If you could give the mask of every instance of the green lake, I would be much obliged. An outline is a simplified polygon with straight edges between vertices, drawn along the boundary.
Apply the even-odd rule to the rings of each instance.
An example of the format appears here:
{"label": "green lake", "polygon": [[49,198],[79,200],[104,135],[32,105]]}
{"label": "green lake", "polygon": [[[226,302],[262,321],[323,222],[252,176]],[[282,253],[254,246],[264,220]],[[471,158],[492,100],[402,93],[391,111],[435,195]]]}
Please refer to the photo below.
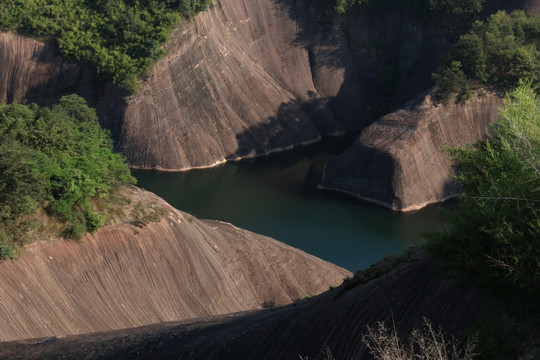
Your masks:
{"label": "green lake", "polygon": [[325,139],[317,145],[247,161],[229,163],[215,168],[173,173],[150,171],[133,171],[139,186],[157,194],[177,208],[190,213],[202,219],[218,219],[258,233],[267,235],[352,271],[365,268],[387,255],[396,253],[409,245],[420,243],[422,232],[440,229],[445,222],[437,210],[441,206],[435,205],[413,213],[399,213],[358,200],[336,192],[321,191],[317,189],[325,164],[346,149],[354,139],[354,133],[343,137]]}

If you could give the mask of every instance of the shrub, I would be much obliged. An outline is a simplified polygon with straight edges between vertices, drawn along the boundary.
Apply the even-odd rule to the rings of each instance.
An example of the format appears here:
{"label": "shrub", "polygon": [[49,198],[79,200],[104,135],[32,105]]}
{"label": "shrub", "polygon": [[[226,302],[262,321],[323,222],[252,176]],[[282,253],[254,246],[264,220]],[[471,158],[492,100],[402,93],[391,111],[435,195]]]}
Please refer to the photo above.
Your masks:
{"label": "shrub", "polygon": [[473,340],[468,341],[464,349],[459,351],[455,341],[447,341],[441,329],[435,331],[427,319],[424,319],[424,330],[414,329],[409,336],[409,346],[405,345],[400,339],[394,327],[393,331],[389,329],[380,321],[376,329],[367,328],[367,332],[363,337],[363,341],[376,360],[413,360],[417,359],[428,360],[472,360],[474,355],[474,349],[475,345]]}
{"label": "shrub", "polygon": [[64,97],[51,108],[40,108],[36,105],[0,105],[0,227],[10,236],[4,243],[21,244],[26,242],[25,235],[32,222],[32,216],[37,210],[44,209],[53,220],[66,223],[63,233],[68,237],[80,239],[87,230],[92,231],[104,225],[104,217],[93,212],[90,200],[94,198],[105,197],[122,184],[135,182],[123,157],[112,152],[112,141],[108,132],[101,129],[94,110],[88,107],[83,99],[74,95]]}

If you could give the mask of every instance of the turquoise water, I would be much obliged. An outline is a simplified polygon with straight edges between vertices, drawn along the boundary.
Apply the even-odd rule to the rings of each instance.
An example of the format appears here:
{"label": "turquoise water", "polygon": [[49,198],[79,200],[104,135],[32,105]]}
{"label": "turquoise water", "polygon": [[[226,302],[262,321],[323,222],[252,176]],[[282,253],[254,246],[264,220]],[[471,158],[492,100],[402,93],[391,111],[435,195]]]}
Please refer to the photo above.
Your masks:
{"label": "turquoise water", "polygon": [[444,221],[437,211],[438,206],[431,206],[418,212],[404,214],[395,212],[333,192],[321,191],[316,188],[325,163],[341,152],[351,143],[354,135],[344,137],[328,139],[317,145],[250,161],[230,163],[210,169],[173,173],[164,173],[152,171],[133,171],[139,186],[157,194],[177,208],[203,219],[218,219],[252,231],[267,235],[319,257],[353,271],[367,267],[387,255],[398,252],[408,245],[420,243],[420,232],[435,230],[444,225]]}

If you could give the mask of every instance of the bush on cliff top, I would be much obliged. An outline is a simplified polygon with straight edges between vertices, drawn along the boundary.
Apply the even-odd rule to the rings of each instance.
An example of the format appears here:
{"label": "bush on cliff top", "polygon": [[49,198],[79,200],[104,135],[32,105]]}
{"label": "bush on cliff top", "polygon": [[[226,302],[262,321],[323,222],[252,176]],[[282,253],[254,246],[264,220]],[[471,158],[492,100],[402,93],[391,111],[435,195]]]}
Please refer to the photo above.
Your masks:
{"label": "bush on cliff top", "polygon": [[94,110],[87,106],[85,100],[75,95],[71,95],[61,98],[59,103],[51,108],[41,108],[34,104],[28,106],[18,104],[0,105],[0,258],[13,257],[16,246],[25,243],[28,239],[28,233],[36,230],[36,212],[40,211],[60,222],[61,235],[78,239],[88,231],[93,231],[105,224],[102,215],[92,212],[91,198],[104,198],[122,184],[135,182],[122,155],[112,153],[112,141],[108,132],[101,129]]}
{"label": "bush on cliff top", "polygon": [[439,87],[438,94],[441,100],[448,101],[457,96],[459,99],[469,97],[474,88],[488,87],[504,90],[509,90],[517,85],[519,79],[530,79],[536,84],[540,79],[540,15],[529,15],[522,11],[515,11],[509,14],[501,11],[490,16],[486,22],[476,21],[469,32],[461,36],[457,42],[452,46],[442,64],[433,76]]}
{"label": "bush on cliff top", "polygon": [[98,73],[102,74],[131,93],[136,92],[140,86],[138,78],[164,53],[160,45],[166,41],[170,32],[181,20],[207,8],[212,0],[98,0],[94,1],[82,0],[2,0],[0,4],[0,28],[18,31],[23,34],[44,39],[56,39],[62,54],[95,67]]}

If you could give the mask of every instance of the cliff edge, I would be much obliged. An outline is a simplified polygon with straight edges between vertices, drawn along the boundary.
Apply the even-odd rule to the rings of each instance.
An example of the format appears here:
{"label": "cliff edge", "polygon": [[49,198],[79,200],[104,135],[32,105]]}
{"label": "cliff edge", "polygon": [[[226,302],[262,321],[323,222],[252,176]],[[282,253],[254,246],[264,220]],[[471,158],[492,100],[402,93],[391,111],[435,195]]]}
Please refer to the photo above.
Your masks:
{"label": "cliff edge", "polygon": [[302,298],[320,293],[332,286],[339,285],[350,272],[270,238],[252,233],[224,222],[201,220],[173,208],[154,194],[132,187],[124,193],[136,202],[143,201],[148,204],[166,209],[170,213],[159,221],[140,227],[128,223],[106,227],[84,238],[83,243],[68,242],[38,243],[26,246],[21,257],[16,261],[3,261],[0,266],[0,341],[37,337],[85,333],[126,328],[167,321],[202,317],[287,304]]}
{"label": "cliff edge", "polygon": [[351,148],[328,164],[325,170],[321,188],[342,191],[367,201],[400,211],[409,211],[419,209],[430,203],[439,202],[454,196],[457,192],[451,181],[453,171],[451,158],[444,148],[473,143],[485,137],[489,122],[493,122],[496,118],[502,99],[496,95],[489,93],[463,103],[434,106],[430,94],[416,99],[403,108],[381,118],[364,130],[355,141]]}

